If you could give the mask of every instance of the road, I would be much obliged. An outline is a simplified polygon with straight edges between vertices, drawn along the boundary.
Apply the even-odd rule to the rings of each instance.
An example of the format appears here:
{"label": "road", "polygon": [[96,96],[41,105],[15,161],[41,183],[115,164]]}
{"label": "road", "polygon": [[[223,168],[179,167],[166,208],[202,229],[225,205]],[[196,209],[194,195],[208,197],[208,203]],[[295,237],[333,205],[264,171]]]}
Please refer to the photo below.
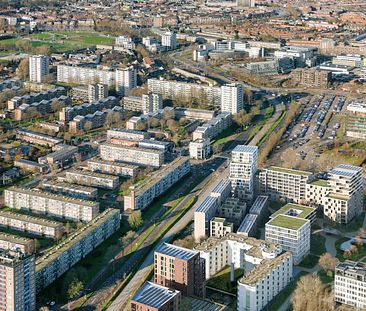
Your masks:
{"label": "road", "polygon": [[194,212],[200,203],[210,192],[215,185],[223,178],[227,177],[228,171],[228,167],[226,163],[223,163],[214,174],[212,174],[197,186],[180,204],[184,205],[187,202],[194,196],[198,196],[200,198],[196,203],[162,238],[156,247],[150,251],[147,257],[141,266],[139,270],[107,310],[110,311],[117,311],[124,310],[127,304],[131,298],[153,267],[154,257],[154,252],[157,247],[163,243],[171,241],[173,237],[187,226],[194,216]]}

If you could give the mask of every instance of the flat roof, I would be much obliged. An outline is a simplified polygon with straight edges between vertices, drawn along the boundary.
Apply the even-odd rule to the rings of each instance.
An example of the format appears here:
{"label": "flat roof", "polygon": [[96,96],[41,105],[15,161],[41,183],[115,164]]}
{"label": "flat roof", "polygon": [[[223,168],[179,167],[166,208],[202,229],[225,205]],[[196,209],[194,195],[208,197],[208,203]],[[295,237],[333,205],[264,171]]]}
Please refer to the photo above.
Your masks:
{"label": "flat roof", "polygon": [[104,143],[100,144],[101,147],[104,146],[112,148],[121,149],[131,150],[143,152],[150,153],[161,154],[165,153],[162,150],[145,148],[128,146],[116,145],[108,143]]}
{"label": "flat roof", "polygon": [[107,209],[98,215],[92,220],[74,232],[63,241],[59,244],[56,245],[47,251],[43,256],[39,257],[36,261],[36,270],[37,272],[46,266],[51,262],[56,259],[63,253],[67,251],[71,247],[93,231],[97,228],[109,218],[114,217],[116,213],[120,214],[119,210],[115,209]]}
{"label": "flat roof", "polygon": [[255,214],[260,215],[260,214],[262,211],[262,210],[266,205],[268,201],[268,196],[257,196],[257,197],[249,211],[251,214]]}
{"label": "flat roof", "polygon": [[39,217],[26,215],[15,212],[9,211],[4,211],[0,210],[0,217],[4,217],[21,221],[25,221],[29,223],[32,223],[44,226],[55,228],[61,227],[64,225],[60,222],[54,221]]}
{"label": "flat roof", "polygon": [[256,221],[257,221],[258,215],[254,214],[247,214],[242,222],[239,227],[237,231],[237,233],[248,233],[252,228]]}
{"label": "flat roof", "polygon": [[362,168],[361,167],[345,164],[341,164],[337,166],[330,171],[329,174],[333,175],[337,175],[345,177],[352,177],[360,172],[362,172]]}
{"label": "flat roof", "polygon": [[11,187],[7,189],[4,190],[6,191],[10,191],[20,193],[37,196],[65,202],[76,204],[93,207],[95,206],[99,206],[99,203],[91,201],[80,199],[70,197],[56,194],[48,193],[50,192],[39,191],[31,189],[18,187]]}
{"label": "flat roof", "polygon": [[45,180],[47,181],[42,182],[42,186],[46,187],[47,186],[64,188],[64,189],[81,191],[84,192],[91,192],[89,193],[96,192],[97,190],[97,188],[70,183],[61,181],[49,180]]}
{"label": "flat roof", "polygon": [[238,145],[232,150],[233,154],[235,152],[245,153],[249,153],[251,154],[259,151],[257,146],[243,145]]}
{"label": "flat roof", "polygon": [[[284,215],[291,216],[299,218],[306,219],[312,214],[315,213],[316,209],[312,207],[292,203],[288,203],[282,207],[277,211],[270,216],[270,218],[274,218],[278,215]],[[297,211],[296,215],[289,215],[291,212],[291,210],[295,210]]]}
{"label": "flat roof", "polygon": [[215,204],[217,199],[216,197],[209,196],[207,197],[206,197],[198,207],[196,210],[196,212],[198,212],[207,213],[210,208]]}
{"label": "flat roof", "polygon": [[162,243],[155,251],[155,253],[158,253],[163,254],[167,256],[175,257],[184,260],[188,260],[192,258],[198,254],[198,252],[171,244],[167,243]]}
{"label": "flat roof", "polygon": [[14,166],[17,166],[17,164],[24,164],[30,166],[38,167],[39,168],[43,168],[49,166],[45,164],[41,164],[37,162],[24,159],[19,159],[14,161]]}
{"label": "flat roof", "polygon": [[301,218],[284,215],[280,214],[266,223],[266,226],[269,225],[283,228],[291,230],[298,230],[306,224],[310,220],[306,220]]}
{"label": "flat roof", "polygon": [[351,198],[347,195],[344,195],[336,193],[329,193],[328,196],[330,198],[340,200],[348,201]]}
{"label": "flat roof", "polygon": [[0,240],[12,243],[23,245],[27,245],[34,242],[34,240],[29,238],[21,237],[16,235],[0,232]]}
{"label": "flat roof", "polygon": [[110,161],[104,160],[97,158],[99,159],[94,159],[88,160],[88,163],[93,163],[104,164],[108,165],[121,167],[133,169],[138,169],[139,167],[139,166],[128,163],[123,162],[119,161]]}
{"label": "flat roof", "polygon": [[298,175],[306,176],[310,176],[313,174],[310,172],[293,169],[284,168],[282,167],[271,166],[266,169],[269,170],[270,170],[283,173]]}
{"label": "flat roof", "polygon": [[107,174],[92,172],[84,170],[70,169],[72,170],[66,171],[66,175],[69,174],[81,175],[86,176],[94,177],[99,178],[106,179],[114,181],[114,180],[118,180],[120,179],[116,176],[111,175]]}
{"label": "flat roof", "polygon": [[222,179],[218,184],[217,183],[213,189],[212,188],[211,194],[222,194],[225,189],[229,186],[231,185],[231,181],[228,179]]}
{"label": "flat roof", "polygon": [[150,282],[145,282],[142,286],[133,297],[132,301],[157,309],[163,306],[170,301],[176,297],[181,292]]}
{"label": "flat roof", "polygon": [[310,182],[311,186],[312,185],[324,187],[330,187],[329,182],[328,180],[322,179],[316,179]]}

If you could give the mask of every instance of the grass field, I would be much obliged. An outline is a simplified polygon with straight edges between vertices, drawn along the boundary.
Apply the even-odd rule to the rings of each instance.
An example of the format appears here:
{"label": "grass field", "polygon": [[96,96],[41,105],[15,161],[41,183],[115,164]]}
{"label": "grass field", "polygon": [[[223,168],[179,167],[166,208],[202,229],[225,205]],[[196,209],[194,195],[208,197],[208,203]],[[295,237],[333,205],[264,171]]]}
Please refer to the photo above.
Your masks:
{"label": "grass field", "polygon": [[15,51],[13,50],[21,50],[22,48],[18,48],[19,43],[27,41],[31,43],[31,47],[35,48],[44,45],[49,46],[53,53],[62,53],[67,51],[90,47],[99,44],[114,44],[114,37],[108,36],[101,33],[89,32],[78,32],[54,31],[50,32],[33,34],[25,37],[12,38],[0,41],[0,50],[6,50],[1,52],[4,56],[6,52],[10,53]]}

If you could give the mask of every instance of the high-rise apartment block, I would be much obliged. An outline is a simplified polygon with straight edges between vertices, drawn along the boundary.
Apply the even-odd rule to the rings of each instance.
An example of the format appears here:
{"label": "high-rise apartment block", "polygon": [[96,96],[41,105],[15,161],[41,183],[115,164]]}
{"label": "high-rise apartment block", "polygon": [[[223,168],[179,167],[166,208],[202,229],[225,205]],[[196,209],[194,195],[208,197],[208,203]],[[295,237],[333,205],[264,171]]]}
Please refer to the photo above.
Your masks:
{"label": "high-rise apartment block", "polygon": [[35,259],[34,255],[28,256],[20,254],[13,256],[1,251],[0,256],[0,280],[1,284],[0,289],[0,310],[5,311],[36,311],[35,270]]}
{"label": "high-rise apartment block", "polygon": [[348,305],[354,308],[361,309],[366,309],[366,300],[365,296],[366,286],[366,265],[361,262],[355,262],[347,260],[338,264],[335,269],[334,294],[334,298],[336,302],[343,304]]}
{"label": "high-rise apartment block", "polygon": [[243,87],[241,84],[237,84],[233,83],[234,84],[229,84],[221,86],[221,112],[229,112],[233,114],[235,114],[239,112],[243,109],[244,104],[244,100]]}
{"label": "high-rise apartment block", "polygon": [[346,135],[349,137],[364,139],[366,139],[366,102],[356,102],[348,104],[347,108],[346,121]]}
{"label": "high-rise apartment block", "polygon": [[150,94],[146,94],[142,95],[142,109],[144,114],[147,114],[151,112],[155,112],[163,108],[163,100],[161,95],[160,94],[148,93]]}
{"label": "high-rise apartment block", "polygon": [[33,56],[29,56],[29,80],[32,82],[36,82],[40,83],[43,82],[45,76],[49,74],[49,57],[44,55],[37,55]]}
{"label": "high-rise apartment block", "polygon": [[137,86],[137,72],[135,68],[131,66],[131,67],[126,68],[122,69],[117,69],[116,72],[115,80],[116,90],[119,95],[125,95],[128,91]]}
{"label": "high-rise apartment block", "polygon": [[171,244],[163,243],[158,247],[154,253],[154,277],[155,283],[178,290],[184,295],[192,296],[192,295],[204,298],[205,296],[205,264],[204,260],[200,258],[200,253],[198,252]]}
{"label": "high-rise apartment block", "polygon": [[161,42],[162,47],[166,49],[167,50],[172,50],[176,49],[177,45],[176,33],[173,31],[166,31],[168,32],[164,32],[161,36],[161,38],[162,44]]}
{"label": "high-rise apartment block", "polygon": [[233,149],[232,154],[232,158],[230,164],[230,179],[233,191],[238,197],[246,199],[250,201],[253,197],[254,187],[254,177],[256,173],[257,169],[258,147],[252,146],[238,145]]}
{"label": "high-rise apartment block", "polygon": [[108,97],[108,85],[107,85],[99,83],[97,84],[90,84],[87,86],[88,90],[88,98],[89,102],[91,102],[99,100]]}

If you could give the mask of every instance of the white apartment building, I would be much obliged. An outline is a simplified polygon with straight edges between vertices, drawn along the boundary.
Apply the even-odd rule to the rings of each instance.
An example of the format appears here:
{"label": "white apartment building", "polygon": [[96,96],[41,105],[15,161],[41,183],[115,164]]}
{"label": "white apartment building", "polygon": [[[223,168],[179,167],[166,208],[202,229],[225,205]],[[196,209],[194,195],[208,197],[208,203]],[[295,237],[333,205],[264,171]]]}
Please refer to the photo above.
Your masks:
{"label": "white apartment building", "polygon": [[100,144],[100,156],[103,160],[112,161],[121,161],[138,165],[143,165],[147,166],[160,167],[164,162],[164,152],[160,150],[150,149],[135,147],[130,147],[118,145],[115,145],[107,143]]}
{"label": "white apartment building", "polygon": [[128,163],[117,162],[107,161],[99,159],[94,159],[92,160],[88,160],[87,165],[89,170],[93,172],[103,173],[125,177],[135,177],[137,174],[139,166],[135,165],[127,164]]}
{"label": "white apartment building", "polygon": [[219,217],[215,217],[211,219],[210,224],[210,236],[219,238],[224,236],[229,233],[232,233],[234,230],[233,223],[229,222],[227,222],[225,218]]}
{"label": "white apartment building", "polygon": [[132,130],[124,129],[120,129],[114,128],[116,129],[111,129],[107,130],[107,138],[109,139],[113,138],[120,139],[125,140],[123,139],[138,141],[146,139],[150,137],[150,134],[147,132]]}
{"label": "white apartment building", "polygon": [[244,100],[243,87],[241,84],[234,83],[221,86],[221,112],[229,112],[233,114],[235,114],[239,112],[243,109],[244,105]]}
{"label": "white apartment building", "polygon": [[324,215],[335,222],[346,224],[354,218],[362,213],[363,209],[363,190],[364,188],[362,172],[362,168],[360,167],[344,164],[340,164],[329,172],[329,179],[328,179],[330,190],[329,194],[324,198]]}
{"label": "white apartment building", "polygon": [[132,186],[129,194],[124,195],[124,210],[133,210],[137,209],[142,210],[146,208],[151,204],[154,199],[158,197],[166,191],[190,172],[190,166],[189,159],[185,157],[179,157],[172,162],[162,167],[158,170],[150,175],[148,179],[136,186]]}
{"label": "white apartment building", "polygon": [[92,102],[97,101],[101,99],[109,97],[108,96],[108,85],[107,85],[99,83],[97,84],[89,84],[88,87],[88,98],[89,102]]}
{"label": "white apartment building", "polygon": [[156,112],[161,109],[163,108],[163,99],[161,95],[160,94],[148,93],[150,94],[146,94],[142,95],[142,110],[144,114],[147,114],[152,112]]}
{"label": "white apartment building", "polygon": [[210,195],[205,198],[200,202],[198,202],[198,206],[194,214],[194,236],[196,241],[200,241],[202,239],[206,237],[210,234],[210,220],[216,215],[218,211],[218,207],[228,198],[231,192],[231,182],[227,179],[223,179],[218,182],[212,190]]}
{"label": "white apartment building", "polygon": [[130,90],[136,87],[137,85],[137,73],[136,69],[132,66],[130,66],[130,67],[122,69],[117,69],[115,73],[115,80],[116,90],[119,95],[124,95]]}
{"label": "white apartment building", "polygon": [[232,122],[232,118],[231,113],[227,112],[223,113],[221,113],[207,122],[205,123],[201,126],[197,127],[195,131],[192,134],[192,140],[194,141],[198,139],[212,139],[217,136],[230,126]]}
{"label": "white apartment building", "polygon": [[237,145],[232,151],[232,156],[230,164],[230,178],[232,187],[235,194],[241,198],[252,200],[253,196],[254,188],[254,177],[256,173],[257,169],[258,147],[254,146],[244,145]]}
{"label": "white apartment building", "polygon": [[132,38],[128,36],[119,36],[115,38],[115,43],[117,46],[121,46],[126,49],[135,49],[135,44],[132,40]]}
{"label": "white apartment building", "polygon": [[365,294],[366,288],[366,268],[365,264],[361,262],[356,262],[347,260],[344,262],[339,262],[335,269],[334,294],[334,298],[336,302],[350,306],[354,308],[361,309],[366,309],[366,298]]}
{"label": "white apartment building", "polygon": [[108,174],[98,173],[86,171],[76,170],[71,170],[66,172],[66,181],[70,183],[74,183],[80,185],[88,186],[106,189],[110,189],[111,190],[117,188],[119,185],[119,178],[116,176],[112,176]]}
{"label": "white apartment building", "polygon": [[176,49],[177,45],[176,37],[176,33],[173,31],[166,31],[168,32],[164,32],[161,36],[161,46],[167,50],[172,50]]}
{"label": "white apartment building", "polygon": [[0,232],[0,249],[1,251],[5,251],[13,255],[20,254],[29,255],[33,253],[35,249],[35,241],[32,239],[10,234]]}
{"label": "white apartment building", "polygon": [[3,211],[0,211],[0,226],[1,226],[15,230],[29,233],[35,235],[43,236],[48,238],[59,239],[62,237],[64,230],[63,224],[62,223],[38,217]]}
{"label": "white apartment building", "polygon": [[[91,187],[79,185],[61,181],[53,180],[46,180],[42,182],[42,189],[45,191],[80,199],[89,200],[95,200],[98,196],[98,189]],[[64,177],[59,179],[64,180]]]}
{"label": "white apartment building", "polygon": [[198,159],[201,160],[206,159],[210,156],[211,152],[210,139],[198,139],[189,143],[189,150],[190,158],[194,159]]}
{"label": "white apartment building", "polygon": [[307,256],[310,251],[310,237],[311,225],[310,220],[299,217],[292,216],[280,214],[275,217],[265,224],[265,240],[270,242],[279,244],[283,249],[292,253],[293,257],[294,264],[299,264],[305,256]]}
{"label": "white apartment building", "polygon": [[237,294],[239,311],[261,311],[282,289],[286,287],[291,280],[293,272],[292,267],[292,256],[290,252],[283,252],[282,248],[277,244],[267,242],[238,234],[231,233],[221,238],[211,237],[194,248],[200,252],[200,256],[205,259],[206,271],[206,279],[210,278],[225,267],[230,266],[235,269],[240,268],[245,269],[245,274],[242,278],[238,280],[238,290]]}
{"label": "white apartment building", "polygon": [[10,187],[4,191],[4,204],[10,208],[27,210],[34,213],[43,214],[74,221],[88,222],[98,215],[99,211],[99,203],[95,202],[78,199],[73,198],[30,189],[17,187]]}
{"label": "white apartment building", "polygon": [[259,174],[259,192],[269,197],[273,201],[279,201],[301,203],[305,203],[306,193],[306,187],[307,183],[311,181],[313,177],[311,172],[309,172],[272,166],[263,170]]}
{"label": "white apartment building", "polygon": [[29,56],[29,79],[31,82],[35,82],[39,83],[43,82],[45,76],[49,74],[49,57],[44,55],[37,55],[33,56]]}
{"label": "white apartment building", "polygon": [[11,311],[36,311],[36,294],[35,287],[36,289],[35,266],[35,258],[33,255],[28,257],[23,255],[13,256],[4,253],[0,253],[0,278],[2,281],[1,290],[2,294],[2,298],[0,301],[0,310]]}

